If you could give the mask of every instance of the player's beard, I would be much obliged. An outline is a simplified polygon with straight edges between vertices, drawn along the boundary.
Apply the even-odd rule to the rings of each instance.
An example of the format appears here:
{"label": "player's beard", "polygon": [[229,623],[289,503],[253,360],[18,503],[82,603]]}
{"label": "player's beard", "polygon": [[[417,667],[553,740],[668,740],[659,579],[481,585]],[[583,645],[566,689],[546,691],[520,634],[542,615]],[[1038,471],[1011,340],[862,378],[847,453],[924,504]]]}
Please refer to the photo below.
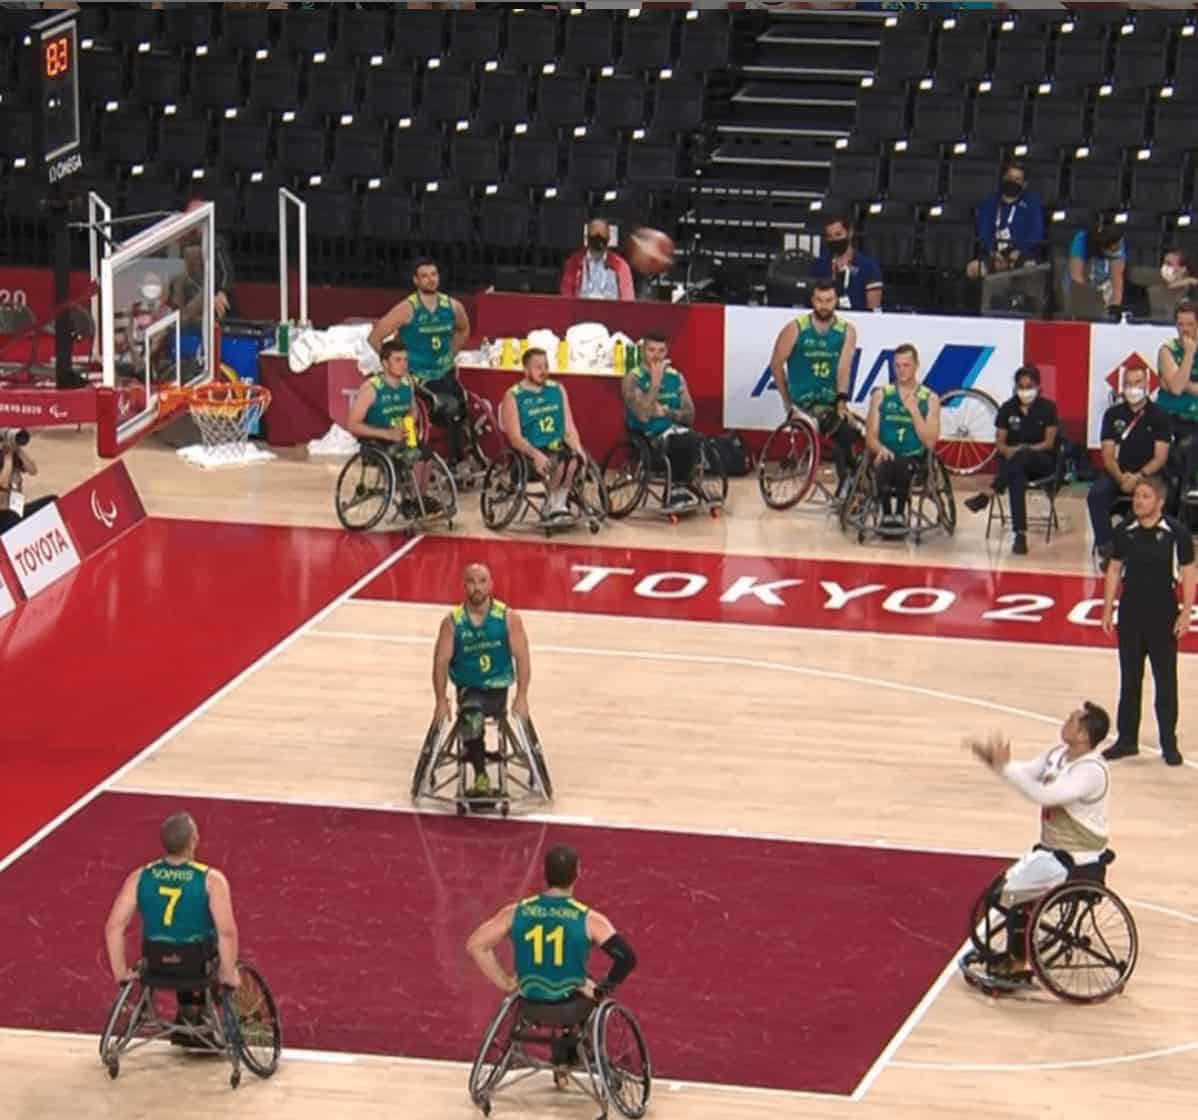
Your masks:
{"label": "player's beard", "polygon": [[829,323],[835,316],[835,311],[823,312],[817,310],[813,310],[813,316],[817,322],[824,324]]}

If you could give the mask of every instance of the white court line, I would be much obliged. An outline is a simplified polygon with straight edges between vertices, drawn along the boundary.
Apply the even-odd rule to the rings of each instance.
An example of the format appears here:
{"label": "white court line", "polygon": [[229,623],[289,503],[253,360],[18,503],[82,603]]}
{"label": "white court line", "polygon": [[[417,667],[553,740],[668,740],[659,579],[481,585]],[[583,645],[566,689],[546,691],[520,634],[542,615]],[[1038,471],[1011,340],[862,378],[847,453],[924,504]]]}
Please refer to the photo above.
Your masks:
{"label": "white court line", "polygon": [[124,775],[154,754],[220,700],[234,690],[249,677],[271,661],[351,597],[355,592],[375,578],[413,549],[424,537],[416,536],[390,555],[319,611],[270,648],[249,666],[219,689],[161,735],[153,742],[0,860],[0,873],[8,867]]}
{"label": "white court line", "polygon": [[892,1062],[893,1068],[933,1072],[992,1073],[1012,1073],[1071,1070],[1129,1064],[1198,1051],[1198,1040],[1165,1048],[1108,1057],[1036,1063],[958,1063],[926,1063],[898,1060]]}

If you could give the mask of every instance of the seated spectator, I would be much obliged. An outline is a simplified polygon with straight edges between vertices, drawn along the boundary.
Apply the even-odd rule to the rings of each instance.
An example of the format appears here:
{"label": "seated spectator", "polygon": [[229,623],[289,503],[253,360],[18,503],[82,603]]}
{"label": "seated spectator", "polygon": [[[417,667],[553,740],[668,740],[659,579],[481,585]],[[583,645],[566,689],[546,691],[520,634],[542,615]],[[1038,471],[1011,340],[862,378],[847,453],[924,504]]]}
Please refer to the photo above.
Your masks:
{"label": "seated spectator", "polygon": [[994,496],[1009,491],[1012,526],[1014,531],[1013,553],[1022,555],[1028,552],[1027,539],[1026,489],[1029,481],[1050,476],[1055,468],[1055,452],[1059,428],[1057,410],[1054,402],[1040,395],[1041,377],[1037,366],[1030,365],[1019,368],[1015,375],[1015,394],[999,408],[996,420],[997,471],[991,487],[967,499],[964,504],[973,512],[979,512],[987,507]]}
{"label": "seated spectator", "polygon": [[875,259],[857,251],[853,246],[855,231],[848,219],[836,215],[825,219],[822,251],[812,266],[810,276],[814,279],[830,279],[836,284],[839,309],[876,310],[882,308],[883,280],[880,265]]}
{"label": "seated spectator", "polygon": [[1158,355],[1160,381],[1156,404],[1168,416],[1173,444],[1171,472],[1177,477],[1181,494],[1191,498],[1198,498],[1195,476],[1198,471],[1198,371],[1195,367],[1195,354],[1198,349],[1198,305],[1183,301],[1176,310],[1177,337],[1161,346]]}
{"label": "seated spectator", "polygon": [[1107,310],[1121,308],[1124,301],[1124,286],[1127,256],[1127,248],[1122,228],[1116,224],[1110,212],[1098,214],[1088,228],[1077,231],[1070,244],[1068,266],[1064,280],[1067,308],[1070,303],[1072,290],[1088,288],[1098,295]]}
{"label": "seated spectator", "polygon": [[25,448],[29,438],[28,433],[18,429],[0,429],[0,533],[4,532],[56,500],[56,495],[48,495],[32,501],[26,501],[23,486],[25,475],[36,476],[38,472],[36,463]]}
{"label": "seated spectator", "polygon": [[1173,248],[1165,252],[1158,275],[1147,276],[1141,281],[1147,290],[1150,316],[1153,320],[1162,322],[1173,319],[1180,304],[1195,298],[1198,287],[1198,268],[1190,257],[1179,249]]}
{"label": "seated spectator", "polygon": [[976,232],[980,256],[967,265],[967,275],[972,278],[979,278],[1038,260],[1044,237],[1044,214],[1039,196],[1026,190],[1026,170],[1016,162],[1004,163],[999,189],[985,199],[977,209]]}
{"label": "seated spectator", "polygon": [[689,487],[701,453],[702,437],[691,428],[694,421],[695,409],[684,375],[668,362],[668,342],[663,334],[651,331],[643,338],[643,358],[639,368],[630,370],[624,375],[622,393],[625,409],[625,425],[628,431],[642,435],[649,441],[654,469],[667,459],[670,467],[671,492],[662,495],[667,508],[693,505],[701,496]]}
{"label": "seated spectator", "polygon": [[561,296],[611,300],[635,300],[631,268],[628,263],[618,252],[610,248],[610,226],[603,219],[593,219],[588,225],[585,245],[570,255],[563,265],[559,289]]}
{"label": "seated spectator", "polygon": [[1122,496],[1129,500],[1140,479],[1159,474],[1164,469],[1169,453],[1170,428],[1168,416],[1147,398],[1147,374],[1143,368],[1135,368],[1124,371],[1123,400],[1108,408],[1103,417],[1101,428],[1101,449],[1105,474],[1094,482],[1086,499],[1094,537],[1094,546],[1104,572],[1111,556],[1113,535],[1111,520],[1116,501]]}

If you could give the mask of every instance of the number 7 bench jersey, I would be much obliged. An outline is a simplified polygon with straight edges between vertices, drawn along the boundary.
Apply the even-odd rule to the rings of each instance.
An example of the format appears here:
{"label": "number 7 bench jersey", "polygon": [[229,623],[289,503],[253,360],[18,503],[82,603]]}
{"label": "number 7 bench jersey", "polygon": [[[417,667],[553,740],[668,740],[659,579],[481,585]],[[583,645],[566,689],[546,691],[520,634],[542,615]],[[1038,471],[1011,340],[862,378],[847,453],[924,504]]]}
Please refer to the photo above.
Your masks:
{"label": "number 7 bench jersey", "polygon": [[510,649],[506,604],[493,599],[490,608],[481,626],[475,626],[464,603],[451,610],[454,632],[454,644],[449,669],[450,680],[459,688],[500,689],[510,688],[516,679]]}
{"label": "number 7 bench jersey", "polygon": [[194,862],[174,864],[159,859],[142,868],[137,887],[137,903],[143,926],[143,937],[148,940],[172,943],[192,943],[216,939],[216,933],[210,910],[206,885],[209,866]]}
{"label": "number 7 bench jersey", "polygon": [[591,948],[586,929],[588,907],[572,898],[553,895],[538,895],[523,900],[516,906],[510,934],[513,945],[515,969],[521,995],[534,1001],[555,1002],[568,999],[587,978],[586,963]]}

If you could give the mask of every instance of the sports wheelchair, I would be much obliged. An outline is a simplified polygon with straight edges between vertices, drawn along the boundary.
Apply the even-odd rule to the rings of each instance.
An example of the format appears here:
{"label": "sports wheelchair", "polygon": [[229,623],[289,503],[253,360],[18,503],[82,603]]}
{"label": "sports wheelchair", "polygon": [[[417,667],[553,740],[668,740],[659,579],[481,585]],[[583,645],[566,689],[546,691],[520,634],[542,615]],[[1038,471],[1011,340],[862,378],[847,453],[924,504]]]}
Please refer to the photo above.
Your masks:
{"label": "sports wheelchair", "polygon": [[864,422],[856,415],[841,416],[831,409],[818,419],[804,411],[790,416],[767,438],[758,460],[758,487],[764,502],[770,509],[785,510],[793,508],[814,493],[831,512],[837,510],[841,496],[838,484],[829,474],[832,464],[828,443],[845,423],[855,430],[854,459],[860,461],[864,445]]}
{"label": "sports wheelchair", "polygon": [[[975,903],[970,914],[970,947],[958,962],[966,982],[988,995],[995,996],[1034,989],[1033,977],[1052,994],[1066,1001],[1084,1004],[1100,1002],[1122,991],[1136,967],[1139,946],[1137,928],[1125,903],[1105,883],[1107,865],[1115,860],[1115,853],[1108,850],[1097,864],[1073,866],[1066,853],[1054,853],[1068,868],[1068,878],[1033,902],[1003,904],[1006,873],[998,874]],[[1024,939],[1023,959],[1028,961],[1031,973],[1015,973],[1002,966],[1011,960],[1008,941]]]}
{"label": "sports wheelchair", "polygon": [[[143,942],[143,958],[136,967],[137,976],[122,983],[109,1013],[99,1043],[100,1058],[114,1080],[119,1074],[122,1055],[152,1042],[168,1040],[192,1053],[224,1055],[231,1065],[229,1083],[235,1090],[240,1084],[242,1063],[259,1078],[269,1078],[276,1071],[281,1051],[281,1031],[275,1001],[261,974],[249,964],[238,962],[240,985],[236,990],[221,985],[217,976],[217,961],[208,945],[178,945],[149,941]],[[170,994],[188,991],[203,992],[197,1019],[171,1018],[159,1006]]]}
{"label": "sports wheelchair", "polygon": [[[532,1003],[515,992],[505,998],[483,1038],[469,1076],[469,1090],[472,1102],[488,1117],[492,1110],[492,1098],[499,1092],[542,1071],[555,1070],[554,1053],[574,1053],[568,1078],[600,1106],[599,1120],[605,1120],[613,1104],[620,1115],[633,1120],[646,1115],[651,1087],[650,1059],[642,1033],[634,1017],[623,1005],[607,997],[595,1005],[581,998],[562,1005]],[[530,1052],[529,1047],[549,1052],[549,1058]],[[560,1089],[568,1083],[559,1081]]]}
{"label": "sports wheelchair", "polygon": [[602,472],[588,455],[578,466],[567,497],[566,516],[548,519],[543,515],[548,496],[544,481],[532,474],[530,463],[523,454],[508,445],[491,463],[484,476],[481,498],[481,514],[485,526],[494,531],[502,530],[517,520],[522,521],[532,512],[537,528],[544,531],[547,536],[585,523],[592,533],[597,533],[609,514],[608,496]]}
{"label": "sports wheelchair", "polygon": [[[429,446],[434,426],[443,429],[446,435],[436,441],[436,448],[449,467],[458,488],[470,489],[482,480],[489,465],[502,448],[502,439],[493,406],[488,399],[462,386],[459,381],[462,397],[432,391],[422,384],[417,386],[416,399],[421,416],[422,446]],[[459,455],[455,457],[452,452],[453,442],[448,433],[455,428],[460,442]]]}
{"label": "sports wheelchair", "polygon": [[882,524],[883,503],[878,488],[875,464],[871,455],[863,455],[846,488],[839,510],[841,530],[856,533],[859,544],[871,536],[889,539],[912,539],[917,545],[928,531],[939,529],[951,537],[956,527],[956,509],[950,473],[935,453],[928,451],[914,472],[908,494],[904,520],[901,525],[889,527]]}
{"label": "sports wheelchair", "polygon": [[504,713],[496,718],[477,716],[484,719],[483,734],[492,729],[496,747],[486,752],[487,762],[497,764],[499,781],[491,792],[482,796],[469,791],[468,762],[462,735],[463,721],[467,716],[460,707],[454,720],[434,722],[426,734],[411,782],[411,797],[414,803],[424,799],[455,807],[458,814],[497,812],[506,818],[513,806],[520,807],[529,803],[549,803],[553,797],[553,788],[543,749],[532,721]]}
{"label": "sports wheelchair", "polygon": [[[680,515],[706,510],[712,517],[718,517],[726,501],[728,488],[727,474],[717,450],[710,440],[696,434],[699,441],[697,461],[690,480],[674,480],[669,456],[662,445],[657,446],[641,432],[630,432],[606,454],[601,467],[607,493],[609,515],[614,519],[624,519],[652,499],[656,511],[667,518],[671,524],[677,524]],[[675,500],[676,493],[684,490],[689,500],[682,505]],[[667,431],[659,439],[666,441],[672,437]]]}

